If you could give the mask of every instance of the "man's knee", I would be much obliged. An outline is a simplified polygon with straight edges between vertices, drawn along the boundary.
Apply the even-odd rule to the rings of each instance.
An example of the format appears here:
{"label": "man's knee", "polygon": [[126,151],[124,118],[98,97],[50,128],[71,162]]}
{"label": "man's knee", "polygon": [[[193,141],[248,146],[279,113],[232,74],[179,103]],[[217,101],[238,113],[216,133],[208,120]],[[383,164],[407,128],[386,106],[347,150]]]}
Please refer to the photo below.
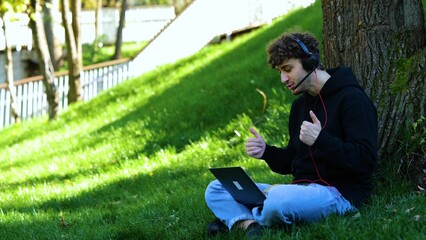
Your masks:
{"label": "man's knee", "polygon": [[212,180],[214,181],[210,182],[206,189],[205,194],[205,198],[208,199],[211,194],[213,194],[218,191],[222,189],[222,187],[221,183],[217,180]]}

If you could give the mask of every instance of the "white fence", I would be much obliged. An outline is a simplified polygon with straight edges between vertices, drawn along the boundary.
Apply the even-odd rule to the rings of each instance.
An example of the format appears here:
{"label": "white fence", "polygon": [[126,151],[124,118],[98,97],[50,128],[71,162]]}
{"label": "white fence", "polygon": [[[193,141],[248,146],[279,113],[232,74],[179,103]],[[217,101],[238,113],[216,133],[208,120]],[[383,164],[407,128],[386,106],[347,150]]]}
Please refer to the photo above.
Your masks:
{"label": "white fence", "polygon": [[[101,92],[122,82],[130,77],[129,70],[129,59],[122,59],[93,65],[84,68],[82,76],[82,96],[84,101],[91,99]],[[48,105],[43,85],[41,76],[37,76],[15,82],[15,92],[17,109],[21,119],[23,120],[46,114]],[[6,126],[13,124],[15,121],[11,114],[10,103],[10,93],[6,88],[6,84],[0,84],[0,129]],[[55,73],[55,83],[59,97],[59,111],[66,109],[68,104],[67,98],[68,90],[68,72]]]}

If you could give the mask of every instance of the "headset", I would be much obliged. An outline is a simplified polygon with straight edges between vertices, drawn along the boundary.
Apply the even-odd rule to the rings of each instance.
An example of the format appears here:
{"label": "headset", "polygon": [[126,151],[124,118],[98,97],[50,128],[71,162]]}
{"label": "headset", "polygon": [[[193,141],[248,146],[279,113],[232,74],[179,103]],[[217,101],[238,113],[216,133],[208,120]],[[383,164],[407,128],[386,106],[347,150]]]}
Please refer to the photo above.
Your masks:
{"label": "headset", "polygon": [[307,71],[312,71],[316,68],[317,68],[319,64],[319,60],[317,56],[309,51],[305,44],[299,39],[295,36],[294,35],[290,35],[291,38],[296,41],[296,42],[301,48],[308,56],[309,57],[301,59],[301,63],[303,68]]}

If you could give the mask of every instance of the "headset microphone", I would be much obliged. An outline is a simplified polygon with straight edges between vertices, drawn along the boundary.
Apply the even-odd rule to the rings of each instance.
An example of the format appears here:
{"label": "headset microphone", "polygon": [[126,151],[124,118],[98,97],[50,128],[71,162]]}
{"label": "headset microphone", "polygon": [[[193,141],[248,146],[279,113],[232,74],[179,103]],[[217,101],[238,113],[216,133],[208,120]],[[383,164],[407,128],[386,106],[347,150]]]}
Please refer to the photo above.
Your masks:
{"label": "headset microphone", "polygon": [[292,88],[293,90],[299,87],[308,77],[308,75],[309,77],[311,73],[312,75],[312,73],[315,69],[315,68],[311,70],[310,70],[304,78],[298,82],[296,86]]}
{"label": "headset microphone", "polygon": [[315,54],[311,53],[303,42],[295,36],[294,35],[290,35],[291,38],[300,46],[303,51],[308,57],[306,58],[301,59],[302,67],[307,71],[309,70],[308,74],[300,81],[299,82],[293,89],[295,89],[301,85],[308,77],[318,66],[319,64],[319,60]]}

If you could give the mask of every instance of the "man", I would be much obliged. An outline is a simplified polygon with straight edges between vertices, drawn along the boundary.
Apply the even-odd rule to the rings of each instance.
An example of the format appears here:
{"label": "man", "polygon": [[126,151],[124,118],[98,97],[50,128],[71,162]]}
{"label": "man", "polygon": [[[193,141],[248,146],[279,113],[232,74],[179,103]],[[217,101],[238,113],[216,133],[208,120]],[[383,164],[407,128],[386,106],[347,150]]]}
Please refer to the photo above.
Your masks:
{"label": "man", "polygon": [[289,141],[285,149],[267,145],[261,135],[251,128],[250,132],[255,136],[246,141],[246,153],[253,158],[263,159],[274,172],[282,174],[292,174],[294,178],[293,183],[278,185],[258,184],[259,188],[266,193],[266,199],[262,207],[249,208],[233,200],[217,180],[210,183],[205,194],[207,204],[218,219],[209,225],[209,234],[213,235],[226,229],[240,228],[246,230],[248,236],[261,234],[263,226],[286,225],[302,222],[315,222],[333,213],[341,215],[355,210],[366,203],[371,193],[373,171],[377,163],[377,136],[378,132],[376,108],[360,86],[351,69],[342,67],[324,70],[319,62],[318,41],[308,33],[283,34],[268,47],[269,64],[280,73],[282,83],[294,94],[300,96],[293,102],[289,118]]}

